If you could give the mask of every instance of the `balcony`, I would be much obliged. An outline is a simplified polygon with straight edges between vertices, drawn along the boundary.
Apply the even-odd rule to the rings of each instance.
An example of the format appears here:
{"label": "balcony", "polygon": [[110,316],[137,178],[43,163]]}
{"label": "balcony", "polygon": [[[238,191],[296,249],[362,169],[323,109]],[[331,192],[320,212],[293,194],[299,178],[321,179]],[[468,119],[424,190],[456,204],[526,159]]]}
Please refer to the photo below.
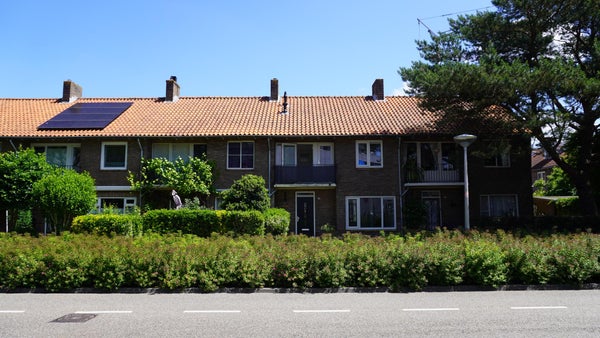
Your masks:
{"label": "balcony", "polygon": [[311,185],[318,184],[326,184],[330,185],[335,184],[335,174],[336,170],[334,165],[321,165],[317,166],[275,166],[275,184]]}
{"label": "balcony", "polygon": [[414,168],[411,170],[406,170],[406,167],[403,173],[403,179],[405,184],[420,185],[446,185],[448,184],[453,185],[458,183],[463,184],[463,173],[458,170],[424,170],[421,168]]}

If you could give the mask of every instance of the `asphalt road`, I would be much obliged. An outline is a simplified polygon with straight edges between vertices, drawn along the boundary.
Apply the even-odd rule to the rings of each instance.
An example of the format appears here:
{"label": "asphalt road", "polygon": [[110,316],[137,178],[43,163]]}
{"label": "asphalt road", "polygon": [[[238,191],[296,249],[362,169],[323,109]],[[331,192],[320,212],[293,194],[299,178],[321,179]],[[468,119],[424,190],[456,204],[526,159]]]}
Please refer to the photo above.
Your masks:
{"label": "asphalt road", "polygon": [[400,293],[310,293],[189,294],[0,294],[0,337],[272,337],[479,337],[600,337],[600,290],[585,290],[581,291],[500,291],[478,292]]}

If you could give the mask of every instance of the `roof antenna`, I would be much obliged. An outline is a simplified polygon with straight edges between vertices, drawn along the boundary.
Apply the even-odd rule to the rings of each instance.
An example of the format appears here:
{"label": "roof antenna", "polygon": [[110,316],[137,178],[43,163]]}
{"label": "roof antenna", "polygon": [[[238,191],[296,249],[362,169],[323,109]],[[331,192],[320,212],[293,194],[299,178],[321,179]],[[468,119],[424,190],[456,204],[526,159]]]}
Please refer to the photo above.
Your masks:
{"label": "roof antenna", "polygon": [[283,109],[282,113],[284,114],[288,113],[287,109],[288,105],[287,98],[287,92],[284,92],[283,98],[284,100],[283,105]]}

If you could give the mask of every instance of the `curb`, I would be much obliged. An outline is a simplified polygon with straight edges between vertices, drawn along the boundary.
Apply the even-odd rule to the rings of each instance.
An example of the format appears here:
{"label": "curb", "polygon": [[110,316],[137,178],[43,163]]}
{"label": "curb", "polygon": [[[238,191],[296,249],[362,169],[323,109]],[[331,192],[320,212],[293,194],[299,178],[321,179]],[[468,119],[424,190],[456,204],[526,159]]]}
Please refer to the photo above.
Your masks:
{"label": "curb", "polygon": [[366,293],[389,293],[452,292],[528,291],[589,290],[600,290],[600,283],[588,283],[580,285],[565,285],[561,284],[543,285],[503,285],[498,287],[469,285],[445,286],[428,286],[419,291],[407,289],[393,290],[387,287],[351,287],[327,288],[222,288],[212,292],[208,292],[198,288],[189,288],[172,290],[159,288],[120,288],[116,290],[107,290],[92,288],[78,288],[70,290],[63,290],[56,292],[51,292],[41,288],[32,288],[0,289],[0,293],[10,294],[23,293],[47,293],[100,294],[146,294],[150,295],[157,294],[215,294],[219,293],[234,294],[250,294],[254,293],[263,294],[289,294],[293,293],[304,294]]}

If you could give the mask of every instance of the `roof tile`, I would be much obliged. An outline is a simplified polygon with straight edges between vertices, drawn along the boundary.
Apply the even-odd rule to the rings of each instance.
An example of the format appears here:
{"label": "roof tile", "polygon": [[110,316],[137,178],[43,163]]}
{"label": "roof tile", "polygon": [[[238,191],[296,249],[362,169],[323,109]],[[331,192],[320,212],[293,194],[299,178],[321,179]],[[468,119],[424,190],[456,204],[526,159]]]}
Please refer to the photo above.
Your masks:
{"label": "roof tile", "polygon": [[[368,97],[290,96],[288,100],[288,113],[282,113],[282,102],[270,101],[261,97],[181,97],[177,102],[167,102],[159,98],[81,98],[71,103],[64,103],[56,99],[0,99],[0,137],[162,137],[195,136],[321,136],[400,135],[444,130],[433,127],[438,118],[434,113],[421,109],[418,98],[393,96],[377,102]],[[39,125],[76,103],[86,102],[133,102],[132,106],[105,128],[101,130],[37,130]]]}

